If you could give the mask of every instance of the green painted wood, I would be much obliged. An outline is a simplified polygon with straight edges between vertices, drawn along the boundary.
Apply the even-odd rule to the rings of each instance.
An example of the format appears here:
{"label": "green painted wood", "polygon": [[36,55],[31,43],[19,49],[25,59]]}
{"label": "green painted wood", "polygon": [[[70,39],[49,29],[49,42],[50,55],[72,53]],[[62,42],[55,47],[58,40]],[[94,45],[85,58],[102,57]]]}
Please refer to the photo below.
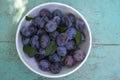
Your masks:
{"label": "green painted wood", "polygon": [[120,56],[119,52],[120,46],[120,36],[119,32],[120,28],[120,0],[86,0],[58,0],[9,0],[0,0],[0,80],[56,80],[56,79],[51,79],[45,78],[34,73],[27,68],[20,60],[16,50],[15,43],[15,35],[17,28],[17,26],[20,20],[29,10],[38,5],[42,3],[56,1],[54,2],[59,2],[67,4],[73,7],[83,14],[88,21],[89,24],[92,32],[93,40],[93,44],[91,53],[88,59],[84,65],[78,71],[71,75],[63,78],[57,79],[59,80],[120,80]]}
{"label": "green painted wood", "polygon": [[120,37],[119,33],[120,25],[119,21],[120,21],[120,2],[119,0],[100,0],[102,1],[96,0],[78,0],[74,1],[74,0],[40,0],[6,0],[0,0],[0,33],[0,37],[1,35],[0,41],[15,41],[15,35],[17,27],[17,25],[19,21],[29,10],[38,5],[42,3],[55,1],[56,2],[60,2],[65,3],[73,7],[83,14],[88,21],[92,32],[93,38],[93,42],[101,44],[120,44]]}
{"label": "green painted wood", "polygon": [[[83,14],[87,20],[90,26],[92,33],[93,38],[93,42],[100,44],[110,44],[108,43],[115,44],[119,44],[120,42],[120,36],[119,32],[120,28],[120,22],[119,24],[120,18],[120,1],[118,0],[99,0],[101,1],[97,0],[76,0],[78,1],[72,0],[59,0],[60,1],[59,2],[65,3],[73,7]],[[54,1],[58,1],[58,0],[51,0]]]}
{"label": "green painted wood", "polygon": [[[118,46],[109,46],[97,45],[93,45],[91,53],[88,59],[84,65],[77,71],[71,75],[63,78],[57,79],[60,80],[120,80],[120,63],[120,56],[119,51],[120,45]],[[15,43],[0,43],[0,75],[1,80],[57,80],[55,79],[51,79],[45,78],[36,74],[31,71],[23,64],[19,58],[15,47]]]}
{"label": "green painted wood", "polygon": [[22,17],[30,10],[34,7],[42,3],[48,2],[51,0],[39,0],[41,1],[37,0],[28,0],[30,1],[26,0],[0,0],[0,29],[1,27],[0,32],[0,41],[15,41],[15,36],[18,25],[19,22]]}

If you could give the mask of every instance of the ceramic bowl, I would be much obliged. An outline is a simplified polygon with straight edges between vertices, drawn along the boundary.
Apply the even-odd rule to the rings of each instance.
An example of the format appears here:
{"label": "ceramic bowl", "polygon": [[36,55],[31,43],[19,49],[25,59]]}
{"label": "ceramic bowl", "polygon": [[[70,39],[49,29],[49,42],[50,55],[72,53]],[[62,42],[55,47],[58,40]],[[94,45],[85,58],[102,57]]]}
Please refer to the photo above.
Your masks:
{"label": "ceramic bowl", "polygon": [[[81,13],[76,10],[73,8],[65,4],[54,2],[49,2],[51,3],[47,3],[41,4],[35,7],[31,10],[23,17],[18,26],[18,27],[16,35],[16,46],[18,53],[19,56],[23,63],[32,71],[42,76],[50,78],[56,78],[63,77],[69,75],[77,70],[84,64],[88,57],[91,49],[91,45],[92,41],[91,43],[92,40],[90,28],[87,21],[86,20]],[[21,39],[20,30],[21,26],[22,28],[25,24],[26,26],[30,24],[30,22],[25,20],[25,16],[28,15],[33,16],[37,16],[40,10],[44,8],[46,8],[50,10],[51,11],[55,10],[56,9],[60,9],[64,14],[67,13],[71,13],[75,15],[76,17],[82,19],[85,23],[86,27],[85,31],[86,41],[82,44],[80,45],[82,50],[86,53],[86,57],[85,58],[81,63],[77,63],[74,67],[71,68],[63,67],[61,72],[58,74],[53,74],[49,72],[42,71],[38,66],[37,63],[34,58],[31,58],[29,57],[24,53],[22,47],[23,49],[23,45]]]}

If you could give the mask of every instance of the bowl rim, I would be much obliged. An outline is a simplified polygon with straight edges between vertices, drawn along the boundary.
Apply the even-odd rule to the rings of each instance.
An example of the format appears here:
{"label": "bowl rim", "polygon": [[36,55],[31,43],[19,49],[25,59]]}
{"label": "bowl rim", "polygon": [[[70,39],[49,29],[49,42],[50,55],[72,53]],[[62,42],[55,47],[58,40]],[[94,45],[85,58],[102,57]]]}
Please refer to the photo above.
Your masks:
{"label": "bowl rim", "polygon": [[[43,3],[36,6],[29,11],[27,12],[29,13],[25,14],[19,22],[16,34],[16,40],[15,38],[16,43],[16,47],[19,57],[24,64],[25,65],[32,71],[37,74],[45,77],[52,78],[58,78],[67,76],[73,73],[79,69],[86,61],[90,53],[92,44],[92,37],[90,28],[87,21],[81,13],[75,9],[68,5],[63,3],[57,2],[46,2],[48,3]],[[20,27],[22,23],[25,18],[25,16],[32,12],[37,8],[41,7],[42,6],[51,5],[49,4],[55,5],[53,4],[57,5],[64,6],[69,8],[76,12],[84,21],[87,26],[90,39],[90,41],[89,39],[90,43],[89,47],[88,52],[85,58],[82,62],[82,63],[77,66],[76,68],[71,71],[67,73],[66,74],[53,76],[45,74],[40,73],[36,71],[27,64],[22,57],[20,51],[18,47],[19,46],[18,43],[18,36],[20,28]]]}

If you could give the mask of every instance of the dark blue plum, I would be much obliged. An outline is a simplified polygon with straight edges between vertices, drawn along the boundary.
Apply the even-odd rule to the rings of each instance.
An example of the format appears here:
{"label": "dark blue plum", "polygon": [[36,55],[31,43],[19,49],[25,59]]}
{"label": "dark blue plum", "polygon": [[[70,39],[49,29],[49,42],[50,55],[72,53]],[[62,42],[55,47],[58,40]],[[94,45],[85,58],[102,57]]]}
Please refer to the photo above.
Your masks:
{"label": "dark blue plum", "polygon": [[24,38],[22,39],[23,45],[29,45],[30,43],[30,38]]}
{"label": "dark blue plum", "polygon": [[56,16],[52,19],[58,24],[56,25],[60,25],[61,22],[61,18],[58,16]]}
{"label": "dark blue plum", "polygon": [[45,29],[47,32],[54,32],[57,28],[57,23],[55,21],[51,20],[46,24]]}
{"label": "dark blue plum", "polygon": [[50,19],[46,16],[44,16],[42,17],[45,22],[48,22],[49,20]]}
{"label": "dark blue plum", "polygon": [[43,55],[38,54],[37,53],[34,57],[37,62],[39,63],[44,57]]}
{"label": "dark blue plum", "polygon": [[58,46],[63,46],[67,43],[68,39],[68,37],[67,33],[63,33],[59,34],[57,38],[57,42]]}
{"label": "dark blue plum", "polygon": [[32,25],[29,26],[29,32],[30,30],[31,34],[35,34],[37,31],[37,27],[36,27]]}
{"label": "dark blue plum", "polygon": [[65,46],[67,49],[67,50],[71,50],[75,49],[75,41],[74,40],[70,40],[70,42],[69,40]]}
{"label": "dark blue plum", "polygon": [[50,42],[50,39],[48,35],[46,34],[45,34],[41,36],[40,43],[42,48],[46,48]]}
{"label": "dark blue plum", "polygon": [[32,23],[33,25],[38,27],[39,28],[43,28],[45,24],[45,22],[44,17],[41,18],[37,16],[38,17],[35,17],[32,21]]}
{"label": "dark blue plum", "polygon": [[50,68],[50,70],[53,74],[57,74],[60,73],[61,69],[62,71],[62,66],[58,63],[53,63]]}
{"label": "dark blue plum", "polygon": [[37,35],[40,36],[41,36],[46,33],[44,29],[40,29],[37,31]]}
{"label": "dark blue plum", "polygon": [[29,28],[24,26],[24,27],[21,28],[20,32],[22,36],[26,37],[30,37],[32,35],[30,31],[29,32]]}
{"label": "dark blue plum", "polygon": [[76,21],[76,29],[81,31],[82,33],[84,31],[85,27],[85,22],[83,20],[79,19],[77,20]]}
{"label": "dark blue plum", "polygon": [[39,36],[35,35],[30,39],[32,40],[39,41]]}
{"label": "dark blue plum", "polygon": [[51,33],[49,33],[49,35],[50,39],[55,40],[59,34],[59,32],[55,31]]}
{"label": "dark blue plum", "polygon": [[37,27],[42,28],[45,26],[46,20],[45,22],[44,17],[42,17],[39,21],[38,25],[40,25]]}
{"label": "dark blue plum", "polygon": [[62,17],[62,24],[65,24],[68,28],[73,26],[73,24],[70,18],[66,15]]}
{"label": "dark blue plum", "polygon": [[68,39],[71,40],[74,38],[77,32],[75,28],[69,28],[66,30],[67,36],[68,34]]}
{"label": "dark blue plum", "polygon": [[53,11],[53,16],[56,17],[54,16],[59,16],[61,19],[63,15],[62,12],[58,9],[57,9]]}
{"label": "dark blue plum", "polygon": [[58,56],[55,52],[54,54],[49,56],[49,61],[54,62],[60,62],[60,56]]}
{"label": "dark blue plum", "polygon": [[57,47],[57,54],[60,56],[66,56],[67,52],[67,49],[63,46],[59,47]]}
{"label": "dark blue plum", "polygon": [[71,13],[69,13],[67,14],[73,24],[74,24],[76,20],[74,15]]}
{"label": "dark blue plum", "polygon": [[36,61],[39,62],[40,62],[40,59],[41,61],[44,57],[45,59],[46,54],[45,49],[41,48],[39,50],[39,54],[36,54],[35,57]]}
{"label": "dark blue plum", "polygon": [[31,46],[36,49],[38,50],[40,46],[39,39],[40,38],[36,35],[34,35],[31,39]]}
{"label": "dark blue plum", "polygon": [[71,55],[68,55],[65,60],[65,64],[67,67],[71,67],[74,66],[75,62],[75,61]]}
{"label": "dark blue plum", "polygon": [[52,14],[48,9],[44,8],[45,9],[40,10],[39,14],[41,18],[42,17],[47,16],[49,19],[52,18]]}
{"label": "dark blue plum", "polygon": [[46,52],[44,48],[40,48],[39,50],[39,54],[42,56],[45,56],[46,54]]}
{"label": "dark blue plum", "polygon": [[73,56],[76,61],[81,62],[83,61],[85,57],[85,53],[81,50],[76,50],[75,52],[74,50],[74,55]]}
{"label": "dark blue plum", "polygon": [[39,62],[39,66],[41,70],[45,71],[49,71],[50,69],[50,65],[51,65],[49,61],[47,60],[42,60]]}
{"label": "dark blue plum", "polygon": [[32,20],[32,24],[35,26],[40,26],[40,25],[39,21],[42,19],[38,16],[37,16]]}

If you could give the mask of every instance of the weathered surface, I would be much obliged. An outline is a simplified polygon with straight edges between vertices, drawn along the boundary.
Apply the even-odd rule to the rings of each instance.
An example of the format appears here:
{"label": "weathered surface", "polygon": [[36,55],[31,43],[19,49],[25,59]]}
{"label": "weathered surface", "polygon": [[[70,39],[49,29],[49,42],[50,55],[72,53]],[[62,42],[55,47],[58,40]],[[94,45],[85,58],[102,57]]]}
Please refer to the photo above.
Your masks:
{"label": "weathered surface", "polygon": [[[119,32],[120,26],[119,20],[120,21],[120,2],[119,0],[100,0],[102,1],[96,0],[79,0],[73,1],[75,0],[60,0],[59,2],[65,3],[73,7],[83,14],[88,21],[89,25],[90,25],[93,37],[93,42],[107,44],[111,43],[112,44],[119,44],[120,42]],[[37,5],[38,5],[45,2],[57,1],[59,0],[28,0],[0,0],[0,28],[1,26],[0,33],[0,37],[1,35],[0,41],[14,41],[16,31],[19,20],[31,9]]]}
{"label": "weathered surface", "polygon": [[[120,80],[120,67],[119,69],[120,64],[119,63],[120,59],[119,48],[120,46],[103,46],[93,45],[91,53],[88,59],[84,65],[76,72],[71,75],[64,78],[60,78],[59,80],[67,80],[65,79],[74,80]],[[48,79],[40,76],[36,74],[31,71],[21,62],[19,58],[15,47],[15,43],[0,43],[0,75],[2,80],[54,80],[52,79]]]}
{"label": "weathered surface", "polygon": [[[93,40],[93,44],[91,53],[87,61],[86,62],[78,71],[71,75],[64,78],[60,78],[59,80],[120,80],[120,50],[119,52],[120,46],[120,33],[119,35],[120,29],[120,0],[86,0],[59,0],[59,2],[68,4],[69,5],[73,7],[83,14],[87,20],[90,26],[92,32]],[[27,68],[21,61],[18,56],[15,46],[15,35],[17,28],[17,26],[20,20],[29,10],[38,5],[42,3],[56,1],[54,2],[58,2],[58,0],[0,0],[0,79],[3,80],[57,80],[55,79],[50,79],[42,77],[34,73]]]}

